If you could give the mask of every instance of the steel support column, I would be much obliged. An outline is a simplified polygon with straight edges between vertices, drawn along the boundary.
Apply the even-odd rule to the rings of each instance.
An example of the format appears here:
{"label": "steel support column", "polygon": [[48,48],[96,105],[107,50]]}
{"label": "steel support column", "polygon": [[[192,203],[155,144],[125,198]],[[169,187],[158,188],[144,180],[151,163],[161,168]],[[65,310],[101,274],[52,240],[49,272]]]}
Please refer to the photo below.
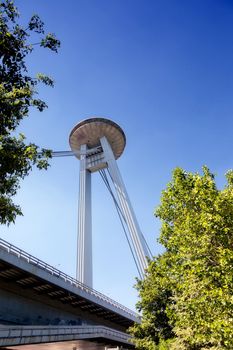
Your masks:
{"label": "steel support column", "polygon": [[83,153],[80,158],[80,165],[79,188],[79,194],[78,217],[78,228],[77,251],[77,280],[85,284],[91,288],[93,283],[92,280],[92,231],[91,208],[91,173],[87,169],[87,159],[85,153],[87,149],[87,145],[82,145],[80,148],[81,153]]}

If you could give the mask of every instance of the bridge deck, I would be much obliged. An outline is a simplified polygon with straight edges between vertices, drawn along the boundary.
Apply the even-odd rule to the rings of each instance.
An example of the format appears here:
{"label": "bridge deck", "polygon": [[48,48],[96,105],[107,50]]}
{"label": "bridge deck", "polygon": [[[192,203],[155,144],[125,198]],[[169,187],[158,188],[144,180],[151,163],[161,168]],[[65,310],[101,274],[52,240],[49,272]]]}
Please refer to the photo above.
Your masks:
{"label": "bridge deck", "polygon": [[0,274],[1,288],[23,295],[43,301],[43,298],[48,304],[48,300],[55,303],[61,308],[68,307],[75,313],[81,315],[84,319],[89,320],[93,323],[103,325],[123,331],[124,331],[135,322],[140,322],[139,316],[135,313],[117,302],[102,294],[82,284],[73,278],[65,274],[42,261],[32,256],[20,249],[1,239],[0,240]]}

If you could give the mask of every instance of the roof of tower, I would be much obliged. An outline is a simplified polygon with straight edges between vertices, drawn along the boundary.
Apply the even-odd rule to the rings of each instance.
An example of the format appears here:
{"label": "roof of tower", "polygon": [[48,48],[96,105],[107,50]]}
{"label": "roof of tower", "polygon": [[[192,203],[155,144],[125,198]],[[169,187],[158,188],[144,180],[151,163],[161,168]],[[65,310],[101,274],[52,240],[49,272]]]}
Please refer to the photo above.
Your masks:
{"label": "roof of tower", "polygon": [[[123,152],[126,142],[126,138],[124,133],[120,126],[111,120],[99,117],[95,117],[81,121],[73,128],[70,134],[69,140],[70,146],[73,152],[76,152],[80,150],[81,145],[87,144],[88,148],[92,148],[100,146],[100,140],[104,135],[110,144],[114,154],[116,160],[119,158]],[[77,158],[81,157],[77,154]]]}

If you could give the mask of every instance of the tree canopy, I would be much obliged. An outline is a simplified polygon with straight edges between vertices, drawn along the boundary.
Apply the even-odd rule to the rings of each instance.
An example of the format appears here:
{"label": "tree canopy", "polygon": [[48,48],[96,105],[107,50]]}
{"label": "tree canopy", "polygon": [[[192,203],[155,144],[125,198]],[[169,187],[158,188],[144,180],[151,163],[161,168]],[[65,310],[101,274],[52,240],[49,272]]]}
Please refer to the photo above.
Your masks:
{"label": "tree canopy", "polygon": [[[49,33],[45,34],[44,28],[44,24],[38,15],[33,15],[24,29],[20,22],[19,13],[12,0],[0,1],[0,223],[7,224],[14,222],[17,215],[22,215],[21,208],[13,202],[13,198],[19,188],[20,182],[30,171],[35,164],[39,169],[46,169],[48,166],[48,158],[52,156],[50,150],[40,149],[34,143],[27,143],[24,134],[17,135],[17,128],[20,123],[29,113],[31,107],[36,107],[39,111],[43,111],[47,106],[38,96],[37,87],[40,82],[53,87],[53,80],[49,77],[41,73],[34,77],[29,75],[25,59],[38,46],[56,52],[61,42],[56,38],[54,34]],[[30,41],[33,33],[33,40],[37,35],[39,40],[35,43]]]}
{"label": "tree canopy", "polygon": [[151,261],[145,280],[139,282],[137,286],[140,297],[138,308],[142,313],[142,323],[131,328],[137,349],[150,350],[160,349],[183,350],[206,350],[233,349],[233,191],[233,171],[227,173],[227,185],[221,191],[217,188],[214,176],[205,166],[202,175],[189,173],[179,168],[174,170],[172,180],[162,194],[160,206],[156,210],[155,215],[163,221],[159,241],[165,248],[165,252]]}

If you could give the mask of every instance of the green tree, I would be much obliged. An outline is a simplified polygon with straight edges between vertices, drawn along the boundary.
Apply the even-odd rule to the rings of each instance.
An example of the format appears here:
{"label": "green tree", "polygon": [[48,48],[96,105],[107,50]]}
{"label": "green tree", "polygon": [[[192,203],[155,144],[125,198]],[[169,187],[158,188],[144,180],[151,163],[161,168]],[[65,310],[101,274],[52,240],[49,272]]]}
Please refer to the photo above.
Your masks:
{"label": "green tree", "polygon": [[[37,86],[40,82],[53,87],[53,80],[44,74],[38,74],[35,78],[29,75],[25,61],[28,55],[38,46],[49,49],[56,52],[61,42],[51,33],[45,34],[44,29],[44,24],[41,20],[38,15],[33,15],[25,28],[19,24],[19,13],[12,0],[0,1],[0,223],[7,224],[14,222],[17,215],[22,215],[21,208],[13,202],[13,198],[19,188],[20,182],[31,170],[34,164],[40,169],[46,169],[48,166],[48,158],[51,157],[51,152],[45,149],[39,150],[38,146],[32,143],[27,143],[24,135],[17,135],[16,130],[21,121],[28,115],[31,107],[36,107],[39,111],[43,111],[47,106],[45,102],[38,98]],[[36,43],[33,43],[29,40],[31,35],[40,37]]]}
{"label": "green tree", "polygon": [[207,350],[233,349],[233,191],[233,171],[227,173],[227,184],[222,191],[217,188],[214,177],[206,167],[203,167],[203,175],[188,173],[179,168],[174,171],[172,180],[162,194],[161,203],[154,214],[162,220],[161,234],[159,241],[165,246],[165,252],[151,263],[144,281],[140,282],[138,286],[140,297],[139,308],[142,312],[142,323],[133,327],[131,331],[135,339],[136,346],[140,349]]}

